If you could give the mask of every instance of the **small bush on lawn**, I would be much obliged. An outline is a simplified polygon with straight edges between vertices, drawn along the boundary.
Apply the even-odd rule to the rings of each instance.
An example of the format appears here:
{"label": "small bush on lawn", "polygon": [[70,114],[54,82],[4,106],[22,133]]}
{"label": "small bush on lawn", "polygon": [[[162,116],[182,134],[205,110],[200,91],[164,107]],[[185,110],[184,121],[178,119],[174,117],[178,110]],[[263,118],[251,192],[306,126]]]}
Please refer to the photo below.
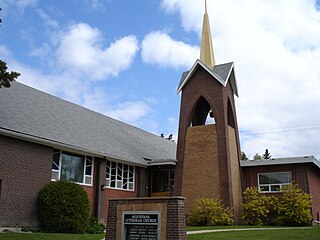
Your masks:
{"label": "small bush on lawn", "polygon": [[306,193],[300,188],[299,188],[297,184],[292,184],[294,185],[283,186],[281,190],[282,194],[278,197],[275,203],[275,210],[277,215],[272,222],[277,225],[300,226],[310,225],[312,220],[311,207],[311,195]]}
{"label": "small bush on lawn", "polygon": [[98,219],[95,217],[91,216],[89,220],[89,222],[88,226],[86,230],[86,233],[92,234],[96,234],[103,233],[103,232],[105,229],[105,225],[101,223],[98,223]]}
{"label": "small bush on lawn", "polygon": [[89,200],[86,192],[80,185],[67,181],[55,181],[57,182],[52,182],[45,186],[39,193],[38,197],[40,221],[43,229],[48,232],[71,233],[83,233],[86,229],[88,225],[90,205],[89,204]]}
{"label": "small bush on lawn", "polygon": [[243,210],[244,212],[242,218],[244,220],[245,224],[252,225],[262,225],[268,221],[267,219],[268,215],[272,210],[272,206],[273,198],[269,196],[262,194],[258,191],[258,188],[250,187],[243,192],[244,203],[243,206]]}
{"label": "small bush on lawn", "polygon": [[212,199],[206,198],[200,198],[195,201],[192,209],[187,219],[188,225],[192,226],[196,226],[219,225],[229,225],[233,224],[233,218],[232,220],[233,215],[230,209],[229,208],[225,208],[221,202],[221,200],[213,198]]}

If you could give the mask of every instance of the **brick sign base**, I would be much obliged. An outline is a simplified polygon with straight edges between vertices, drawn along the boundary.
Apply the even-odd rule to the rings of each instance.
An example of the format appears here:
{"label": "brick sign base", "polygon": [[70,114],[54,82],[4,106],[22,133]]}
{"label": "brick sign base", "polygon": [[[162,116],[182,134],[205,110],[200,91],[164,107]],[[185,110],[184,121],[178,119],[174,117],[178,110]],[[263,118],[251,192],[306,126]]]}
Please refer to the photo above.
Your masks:
{"label": "brick sign base", "polygon": [[[141,198],[119,199],[111,199],[109,202],[107,227],[105,240],[121,240],[126,239],[125,235],[128,235],[128,231],[139,231],[135,229],[141,228],[140,232],[145,232],[147,227],[148,231],[157,231],[158,239],[177,240],[186,240],[186,227],[184,203],[185,198],[181,197],[162,197],[160,198]],[[134,221],[130,219],[132,213],[136,217],[138,216],[148,223],[144,224],[127,225],[128,221]],[[151,213],[157,213],[157,218]],[[156,223],[155,226],[152,222]]]}

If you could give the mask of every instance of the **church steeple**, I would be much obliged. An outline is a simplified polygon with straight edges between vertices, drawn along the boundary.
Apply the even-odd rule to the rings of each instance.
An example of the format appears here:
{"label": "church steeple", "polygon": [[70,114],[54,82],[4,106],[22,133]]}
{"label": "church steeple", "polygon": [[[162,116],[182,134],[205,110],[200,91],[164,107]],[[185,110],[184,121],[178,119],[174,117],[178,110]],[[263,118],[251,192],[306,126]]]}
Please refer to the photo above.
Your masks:
{"label": "church steeple", "polygon": [[209,21],[209,17],[207,13],[207,1],[205,0],[205,13],[203,19],[202,37],[201,44],[200,56],[200,60],[205,64],[212,70],[215,65],[214,51],[213,49],[211,33]]}

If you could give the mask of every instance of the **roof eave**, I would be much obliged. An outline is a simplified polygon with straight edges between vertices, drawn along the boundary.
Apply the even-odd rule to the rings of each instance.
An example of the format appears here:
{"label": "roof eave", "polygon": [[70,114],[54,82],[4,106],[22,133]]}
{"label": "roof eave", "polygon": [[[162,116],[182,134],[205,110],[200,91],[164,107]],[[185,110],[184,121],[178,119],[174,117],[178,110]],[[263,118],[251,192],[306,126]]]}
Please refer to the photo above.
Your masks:
{"label": "roof eave", "polygon": [[128,159],[125,159],[121,157],[99,152],[84,148],[65,143],[60,142],[35,136],[24,133],[18,132],[12,130],[0,128],[0,135],[8,136],[9,137],[13,137],[22,140],[27,141],[38,144],[44,145],[49,147],[58,148],[62,150],[68,151],[73,151],[80,154],[87,155],[92,155],[96,157],[102,158],[111,159],[132,165],[143,167],[147,167],[149,165],[135,162]]}

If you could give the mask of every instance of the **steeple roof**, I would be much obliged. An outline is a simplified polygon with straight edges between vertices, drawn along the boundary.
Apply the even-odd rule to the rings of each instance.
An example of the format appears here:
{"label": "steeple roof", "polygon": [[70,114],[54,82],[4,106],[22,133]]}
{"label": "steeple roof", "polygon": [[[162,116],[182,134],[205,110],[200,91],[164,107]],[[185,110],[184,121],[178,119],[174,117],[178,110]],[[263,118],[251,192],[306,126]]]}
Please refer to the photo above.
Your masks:
{"label": "steeple roof", "polygon": [[184,72],[181,77],[177,90],[177,93],[179,93],[197,70],[200,66],[204,69],[215,79],[222,85],[225,87],[227,85],[228,81],[230,81],[233,91],[234,94],[238,97],[239,97],[238,93],[238,89],[236,81],[236,79],[234,71],[234,64],[233,62],[217,65],[216,64],[212,70],[200,60],[197,60],[194,64],[190,71]]}
{"label": "steeple roof", "polygon": [[202,37],[201,41],[200,60],[205,64],[212,70],[215,65],[214,51],[213,49],[211,33],[209,19],[209,17],[207,13],[207,1],[205,1],[205,13],[203,17]]}

